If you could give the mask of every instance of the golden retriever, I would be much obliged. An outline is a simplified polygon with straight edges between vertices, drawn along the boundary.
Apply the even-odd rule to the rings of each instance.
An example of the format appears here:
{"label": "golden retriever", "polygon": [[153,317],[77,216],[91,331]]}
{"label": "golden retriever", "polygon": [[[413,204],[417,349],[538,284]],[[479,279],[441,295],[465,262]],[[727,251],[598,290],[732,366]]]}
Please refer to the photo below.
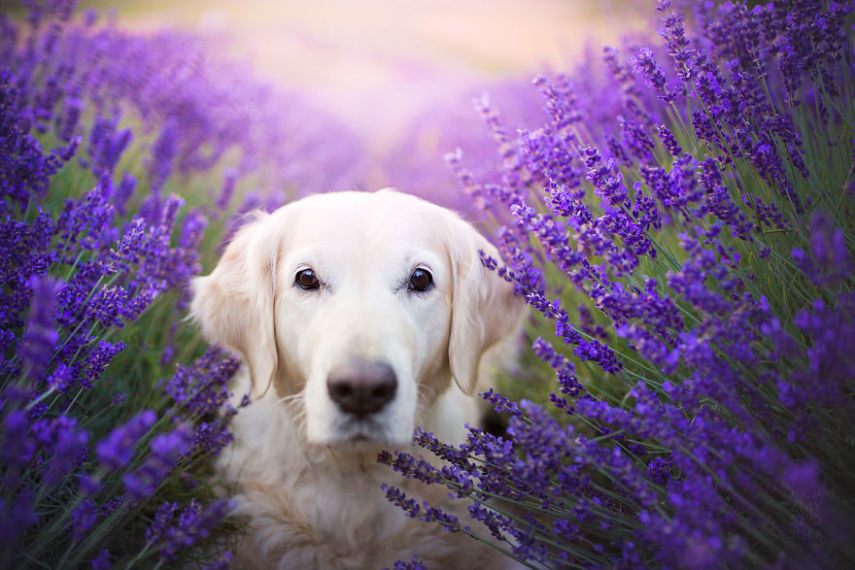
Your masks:
{"label": "golden retriever", "polygon": [[450,534],[437,525],[414,520],[386,500],[380,484],[396,485],[421,502],[426,500],[464,516],[465,512],[443,487],[404,479],[376,461],[378,450],[394,448],[420,453],[411,443],[414,427],[420,426],[452,444],[464,440],[466,423],[477,424],[478,406],[472,397],[487,350],[515,336],[524,310],[509,284],[481,265],[479,249],[497,258],[496,249],[458,215],[420,199],[388,189],[374,193],[348,192],[314,195],[289,204],[270,214],[259,213],[234,236],[212,274],[194,279],[191,311],[207,340],[237,351],[245,363],[234,381],[235,397],[251,392],[253,401],[233,419],[234,441],[217,461],[218,482],[236,499],[236,514],[247,522],[248,531],[235,554],[236,568],[379,568],[412,559],[414,553],[431,568],[494,568],[509,563],[491,548],[460,533]]}

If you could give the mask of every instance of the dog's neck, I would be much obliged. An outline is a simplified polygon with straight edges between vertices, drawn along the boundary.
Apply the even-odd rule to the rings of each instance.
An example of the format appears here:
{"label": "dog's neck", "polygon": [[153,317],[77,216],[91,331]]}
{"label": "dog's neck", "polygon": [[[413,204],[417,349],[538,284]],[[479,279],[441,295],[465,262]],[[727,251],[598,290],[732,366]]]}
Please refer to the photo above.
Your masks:
{"label": "dog's neck", "polygon": [[307,462],[315,471],[330,469],[347,477],[371,475],[378,471],[385,471],[389,468],[378,463],[378,454],[383,451],[394,451],[399,450],[412,451],[411,446],[391,446],[378,443],[357,442],[326,446],[304,444],[304,457]]}

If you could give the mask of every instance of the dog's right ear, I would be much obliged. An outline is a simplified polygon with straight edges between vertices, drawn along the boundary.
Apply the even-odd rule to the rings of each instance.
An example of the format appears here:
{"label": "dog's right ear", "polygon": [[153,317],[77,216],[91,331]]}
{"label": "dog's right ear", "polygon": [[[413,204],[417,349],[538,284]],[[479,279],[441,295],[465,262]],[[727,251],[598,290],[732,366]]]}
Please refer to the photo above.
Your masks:
{"label": "dog's right ear", "polygon": [[203,335],[208,342],[226,347],[240,354],[249,368],[253,386],[253,398],[263,394],[273,380],[278,364],[278,354],[274,325],[274,303],[277,263],[281,241],[268,230],[270,215],[259,211],[254,220],[243,226],[231,240],[217,266],[210,275],[193,278],[191,285],[193,296],[190,309],[191,316],[199,325]]}

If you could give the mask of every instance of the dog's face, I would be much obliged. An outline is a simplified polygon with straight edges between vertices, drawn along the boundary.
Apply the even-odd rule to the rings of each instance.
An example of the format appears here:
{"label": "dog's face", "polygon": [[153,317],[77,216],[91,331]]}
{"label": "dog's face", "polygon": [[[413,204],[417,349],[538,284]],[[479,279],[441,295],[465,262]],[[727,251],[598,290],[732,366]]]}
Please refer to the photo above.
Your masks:
{"label": "dog's face", "polygon": [[465,392],[473,391],[482,352],[513,329],[521,310],[508,285],[479,263],[479,248],[495,256],[495,249],[467,224],[449,211],[407,195],[388,190],[372,194],[352,192],[316,195],[288,205],[241,228],[212,274],[195,280],[192,311],[207,338],[239,352],[250,368],[256,396],[272,386],[288,405],[297,406],[309,442],[326,445],[359,440],[396,444],[408,442],[422,412],[449,386],[452,375]]}
{"label": "dog's face", "polygon": [[308,207],[312,202],[297,205],[300,211],[294,216],[287,247],[281,252],[277,277],[276,324],[285,374],[291,384],[286,391],[303,388],[307,436],[311,441],[328,442],[362,438],[396,442],[411,435],[419,397],[431,400],[440,378],[450,379],[447,358],[437,358],[447,352],[451,321],[453,267],[441,235],[442,229],[435,217],[399,207],[398,201],[350,200],[326,196],[322,208]]}

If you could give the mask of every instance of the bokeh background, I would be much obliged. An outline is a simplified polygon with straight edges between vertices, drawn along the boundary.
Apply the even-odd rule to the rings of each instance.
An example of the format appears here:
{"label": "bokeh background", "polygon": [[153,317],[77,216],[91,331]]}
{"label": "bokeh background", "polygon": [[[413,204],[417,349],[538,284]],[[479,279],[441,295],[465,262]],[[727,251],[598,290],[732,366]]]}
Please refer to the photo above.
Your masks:
{"label": "bokeh background", "polygon": [[171,28],[218,37],[232,54],[251,62],[255,70],[287,86],[300,88],[325,108],[368,136],[372,147],[382,152],[395,142],[408,123],[425,110],[436,105],[454,105],[470,90],[507,79],[525,79],[545,68],[566,68],[588,48],[617,43],[623,34],[648,27],[651,2],[629,2],[585,0],[321,0],[309,2],[294,0],[222,0],[180,2],[81,2],[81,8],[114,9],[120,26],[143,31]]}
{"label": "bokeh background", "polygon": [[[441,156],[461,143],[460,137],[482,132],[472,99],[487,94],[499,109],[513,116],[515,108],[532,109],[531,100],[541,97],[529,84],[535,74],[552,69],[571,70],[588,49],[597,52],[605,45],[614,45],[638,30],[649,30],[653,2],[609,0],[321,0],[309,2],[293,0],[230,0],[173,2],[159,0],[147,2],[80,1],[79,10],[93,8],[114,18],[119,27],[144,34],[170,29],[200,35],[210,40],[210,49],[252,67],[246,72],[302,94],[322,112],[336,117],[358,136],[368,162],[364,175],[348,184],[367,189],[413,180],[413,168],[424,171],[427,185],[454,184],[454,179],[430,170],[446,170]],[[413,189],[416,193],[436,195],[454,207],[453,188]],[[24,14],[19,1],[5,0],[0,4],[5,12]]]}

